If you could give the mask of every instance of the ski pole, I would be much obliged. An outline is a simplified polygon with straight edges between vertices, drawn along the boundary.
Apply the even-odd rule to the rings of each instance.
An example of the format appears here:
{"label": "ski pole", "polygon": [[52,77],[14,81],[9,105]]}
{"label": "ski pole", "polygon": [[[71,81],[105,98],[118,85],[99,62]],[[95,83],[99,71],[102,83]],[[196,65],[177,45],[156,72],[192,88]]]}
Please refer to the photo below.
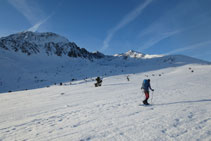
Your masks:
{"label": "ski pole", "polygon": [[152,105],[153,95],[154,91],[152,91],[151,102]]}
{"label": "ski pole", "polygon": [[145,95],[144,90],[141,90],[142,94],[142,99],[144,95]]}

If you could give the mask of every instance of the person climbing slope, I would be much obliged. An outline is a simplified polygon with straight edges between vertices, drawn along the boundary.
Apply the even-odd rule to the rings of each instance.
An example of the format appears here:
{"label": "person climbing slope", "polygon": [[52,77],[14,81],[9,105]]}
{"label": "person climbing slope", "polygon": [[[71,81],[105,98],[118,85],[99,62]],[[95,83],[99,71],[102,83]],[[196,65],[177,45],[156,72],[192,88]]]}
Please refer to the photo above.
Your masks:
{"label": "person climbing slope", "polygon": [[99,77],[97,77],[96,80],[98,82],[95,83],[95,87],[98,87],[102,85],[102,79]]}
{"label": "person climbing slope", "polygon": [[149,97],[149,89],[152,91],[154,91],[154,89],[152,89],[150,83],[150,79],[147,79],[143,80],[143,81],[141,89],[143,89],[145,94],[145,101],[144,99],[143,104],[148,105],[149,105],[148,101]]}

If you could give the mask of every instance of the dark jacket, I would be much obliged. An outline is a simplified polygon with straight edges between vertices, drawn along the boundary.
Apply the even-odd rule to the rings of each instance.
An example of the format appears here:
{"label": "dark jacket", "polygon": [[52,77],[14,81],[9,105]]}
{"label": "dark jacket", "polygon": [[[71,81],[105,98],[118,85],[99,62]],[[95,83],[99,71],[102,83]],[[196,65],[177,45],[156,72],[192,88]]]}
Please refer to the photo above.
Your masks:
{"label": "dark jacket", "polygon": [[149,81],[145,79],[142,84],[141,90],[142,89],[144,89],[144,91],[149,91],[150,88],[153,92],[153,89],[152,89]]}

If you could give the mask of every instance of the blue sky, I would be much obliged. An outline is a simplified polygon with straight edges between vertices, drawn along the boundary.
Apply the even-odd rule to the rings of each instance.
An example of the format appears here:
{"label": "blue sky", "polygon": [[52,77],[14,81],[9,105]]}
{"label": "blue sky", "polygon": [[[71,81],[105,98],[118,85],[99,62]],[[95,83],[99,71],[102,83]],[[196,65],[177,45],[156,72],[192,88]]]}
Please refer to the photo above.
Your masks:
{"label": "blue sky", "polygon": [[0,37],[14,33],[28,30],[42,32],[54,32],[63,36],[74,42],[83,48],[85,48],[89,51],[95,51],[97,50],[107,54],[123,53],[129,50],[133,50],[149,54],[182,54],[206,60],[211,61],[211,1],[209,0],[0,0]]}

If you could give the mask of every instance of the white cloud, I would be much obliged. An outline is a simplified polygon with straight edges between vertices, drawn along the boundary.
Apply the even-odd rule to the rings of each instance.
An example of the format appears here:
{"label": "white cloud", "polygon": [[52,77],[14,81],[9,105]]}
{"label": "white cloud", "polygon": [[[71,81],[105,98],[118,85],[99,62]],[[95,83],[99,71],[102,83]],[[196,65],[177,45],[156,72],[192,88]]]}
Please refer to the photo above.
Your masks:
{"label": "white cloud", "polygon": [[182,48],[176,49],[172,51],[165,53],[166,55],[173,54],[180,52],[182,52],[188,50],[192,50],[198,48],[200,48],[204,46],[209,45],[211,44],[211,41],[204,41],[206,42],[202,42],[198,43],[188,46]]}
{"label": "white cloud", "polygon": [[40,21],[28,29],[27,31],[32,31],[33,32],[37,31],[39,27],[47,21],[51,16],[49,16],[45,19]]}
{"label": "white cloud", "polygon": [[[164,13],[155,21],[154,21],[147,27],[141,30],[141,31],[138,36],[140,40],[139,45],[139,50],[144,50],[152,47],[163,40],[181,33],[193,30],[209,18],[205,18],[204,15],[199,12],[196,12],[194,16],[186,16],[190,14],[192,15],[193,10],[197,11],[198,7],[198,5],[194,2],[189,2],[183,1],[185,2],[179,2],[175,4],[175,6],[170,9],[169,9]],[[196,22],[191,22],[191,21],[195,21]]]}
{"label": "white cloud", "polygon": [[174,31],[162,33],[158,35],[154,36],[149,40],[143,44],[141,48],[139,50],[141,49],[142,51],[149,48],[163,40],[168,38],[181,32],[183,31],[181,30],[176,30]]}
{"label": "white cloud", "polygon": [[127,25],[128,24],[137,18],[142,12],[153,0],[147,0],[142,4],[141,4],[125,16],[116,26],[109,30],[108,34],[103,43],[103,46],[101,50],[106,50],[109,46],[109,44],[113,37],[116,32]]}
{"label": "white cloud", "polygon": [[[18,11],[27,19],[32,26],[33,27],[31,27],[26,31],[34,31],[34,32],[38,30],[38,28],[48,20],[53,14],[51,14],[51,15],[47,17],[45,13],[36,2],[37,1],[27,0],[8,0],[9,3]],[[39,20],[42,19],[44,20]],[[46,17],[48,18],[45,18]]]}
{"label": "white cloud", "polygon": [[33,25],[38,21],[44,17],[45,17],[45,13],[40,9],[39,5],[33,1],[25,0],[8,0],[9,3],[18,11]]}

